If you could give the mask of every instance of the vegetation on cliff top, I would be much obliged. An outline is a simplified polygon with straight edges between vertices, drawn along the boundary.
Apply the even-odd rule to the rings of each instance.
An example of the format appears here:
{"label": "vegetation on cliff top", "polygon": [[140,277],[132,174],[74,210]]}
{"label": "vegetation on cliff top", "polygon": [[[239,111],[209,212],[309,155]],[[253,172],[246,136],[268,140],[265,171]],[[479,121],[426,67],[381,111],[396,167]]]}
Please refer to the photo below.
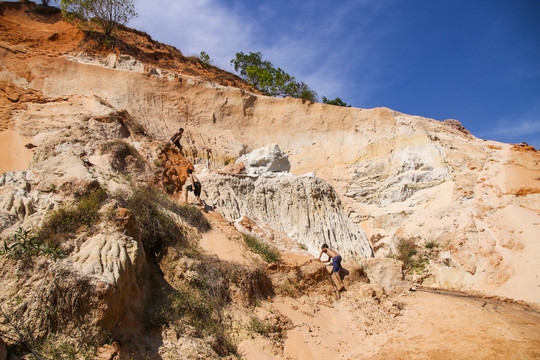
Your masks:
{"label": "vegetation on cliff top", "polygon": [[[76,18],[85,20],[89,19],[98,23],[101,27],[108,38],[118,25],[126,25],[131,19],[138,16],[132,0],[61,0],[60,5],[65,18],[68,19],[74,19]],[[91,21],[86,24],[92,24]]]}
{"label": "vegetation on cliff top", "polygon": [[262,59],[261,52],[245,54],[242,52],[238,52],[235,59],[231,59],[231,63],[242,78],[266,95],[277,96],[290,96],[316,102],[317,98],[316,92],[312,90],[303,82],[297,82],[295,78],[280,68],[275,68],[270,61]]}
{"label": "vegetation on cliff top", "polygon": [[[296,81],[295,77],[290,75],[280,68],[274,66],[269,60],[263,60],[261,52],[245,54],[238,51],[235,58],[230,61],[242,79],[255,88],[265,94],[271,96],[289,96],[315,102],[319,101],[316,92],[305,83]],[[126,24],[133,18],[138,16],[132,0],[61,0],[60,5],[64,18],[68,21],[75,21],[80,28],[91,29],[98,23],[105,35],[103,41],[108,42],[113,31],[117,28]],[[208,68],[211,64],[211,59],[207,52],[201,51],[200,55],[196,57],[202,68]],[[351,107],[337,97],[333,101],[323,97],[323,103],[340,106]]]}

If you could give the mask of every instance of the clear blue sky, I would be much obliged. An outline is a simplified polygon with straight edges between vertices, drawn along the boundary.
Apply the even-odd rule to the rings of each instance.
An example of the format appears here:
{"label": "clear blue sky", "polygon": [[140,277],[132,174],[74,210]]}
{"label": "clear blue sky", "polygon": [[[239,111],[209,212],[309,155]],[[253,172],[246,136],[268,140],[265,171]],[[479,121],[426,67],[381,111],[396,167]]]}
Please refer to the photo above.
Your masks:
{"label": "clear blue sky", "polygon": [[175,46],[188,56],[207,51],[216,66],[233,72],[230,62],[237,52],[262,52],[264,58],[307,84],[322,97],[339,98],[355,107],[368,108],[383,106],[402,112],[442,120],[449,118],[457,119],[477,137],[515,143],[524,141],[540,149],[540,0],[359,0],[354,1],[272,0],[264,1],[244,0],[133,0],[140,16],[130,22],[130,26],[149,33],[156,40]]}

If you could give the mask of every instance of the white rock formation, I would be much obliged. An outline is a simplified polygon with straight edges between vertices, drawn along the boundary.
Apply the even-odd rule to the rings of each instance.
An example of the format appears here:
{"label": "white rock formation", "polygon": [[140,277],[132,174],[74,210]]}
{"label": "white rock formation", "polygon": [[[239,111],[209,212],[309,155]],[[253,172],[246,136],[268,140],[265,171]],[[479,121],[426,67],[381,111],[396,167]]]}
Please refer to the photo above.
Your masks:
{"label": "white rock formation", "polygon": [[347,218],[343,212],[341,202],[338,195],[326,181],[312,176],[299,177],[282,171],[278,177],[274,170],[287,168],[275,164],[289,164],[286,156],[275,144],[254,151],[244,156],[247,174],[258,174],[258,176],[210,175],[204,178],[204,187],[209,202],[229,220],[236,221],[246,216],[251,219],[286,234],[294,240],[307,246],[312,255],[318,255],[321,244],[326,243],[346,256],[361,258],[373,256],[373,251],[364,231]]}
{"label": "white rock formation", "polygon": [[277,144],[270,144],[255,150],[238,158],[236,164],[243,163],[246,168],[247,173],[250,175],[271,173],[288,172],[290,171],[291,167],[287,154],[282,151]]}

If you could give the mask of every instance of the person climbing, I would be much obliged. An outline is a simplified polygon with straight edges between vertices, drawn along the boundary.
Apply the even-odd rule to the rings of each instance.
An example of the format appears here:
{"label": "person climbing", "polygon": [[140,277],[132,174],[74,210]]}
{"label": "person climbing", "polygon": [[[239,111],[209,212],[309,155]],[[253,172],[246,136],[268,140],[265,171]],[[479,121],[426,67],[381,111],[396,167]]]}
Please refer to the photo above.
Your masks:
{"label": "person climbing", "polygon": [[187,170],[188,178],[190,180],[191,184],[186,186],[185,193],[185,202],[187,205],[188,201],[188,192],[192,190],[201,207],[204,208],[204,205],[200,197],[201,192],[202,188],[201,184],[199,180],[193,173],[194,172],[191,168]]}
{"label": "person climbing", "polygon": [[340,254],[336,251],[329,248],[327,244],[323,244],[321,247],[321,251],[319,257],[319,261],[322,261],[321,258],[324,252],[328,257],[328,261],[332,261],[327,264],[327,266],[332,265],[333,267],[332,272],[330,273],[333,280],[337,287],[339,292],[345,289],[343,284],[339,273],[342,268],[341,265],[342,258]]}
{"label": "person climbing", "polygon": [[182,153],[182,147],[180,143],[184,130],[183,128],[179,128],[179,131],[172,136],[168,142],[174,144]]}

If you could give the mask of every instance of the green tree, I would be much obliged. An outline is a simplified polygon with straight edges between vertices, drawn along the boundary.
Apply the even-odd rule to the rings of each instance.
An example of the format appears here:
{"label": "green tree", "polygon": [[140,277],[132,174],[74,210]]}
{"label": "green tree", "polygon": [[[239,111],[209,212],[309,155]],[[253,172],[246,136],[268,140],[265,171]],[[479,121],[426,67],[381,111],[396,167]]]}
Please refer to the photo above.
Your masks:
{"label": "green tree", "polygon": [[110,36],[117,25],[125,25],[133,18],[138,16],[132,0],[61,0],[60,5],[63,13],[65,17],[75,16],[84,19],[95,19],[102,28],[106,36]]}
{"label": "green tree", "polygon": [[199,55],[199,60],[200,62],[203,66],[205,68],[209,67],[210,64],[211,66],[212,60],[209,55],[205,51],[201,51]]}
{"label": "green tree", "polygon": [[303,82],[298,83],[294,77],[288,74],[280,68],[275,68],[271,62],[262,59],[261,52],[245,54],[240,52],[236,54],[236,58],[231,60],[231,63],[242,78],[254,87],[267,95],[274,96],[290,96],[304,99],[312,101],[317,101],[317,96],[316,92],[312,90]]}
{"label": "green tree", "polygon": [[333,105],[347,107],[351,107],[351,105],[349,105],[341,100],[339,97],[337,97],[333,100],[331,100],[323,96],[322,101],[323,103]]}

